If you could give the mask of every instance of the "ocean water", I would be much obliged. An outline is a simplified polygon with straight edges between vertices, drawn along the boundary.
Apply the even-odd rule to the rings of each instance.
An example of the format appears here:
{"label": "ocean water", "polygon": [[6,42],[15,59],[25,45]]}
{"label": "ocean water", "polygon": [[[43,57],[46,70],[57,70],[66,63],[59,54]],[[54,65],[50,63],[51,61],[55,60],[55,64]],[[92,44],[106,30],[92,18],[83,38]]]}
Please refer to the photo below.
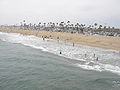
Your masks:
{"label": "ocean water", "polygon": [[[42,38],[40,38],[33,36],[26,36],[18,34],[16,34],[0,33],[0,90],[120,90],[120,53],[119,51],[111,50],[107,50],[93,47],[76,45],[73,47],[71,43],[67,43],[60,41],[59,42],[54,40],[48,39],[42,40]],[[61,50],[62,54],[60,55],[59,53]],[[96,58],[97,57],[100,59],[96,60]]]}

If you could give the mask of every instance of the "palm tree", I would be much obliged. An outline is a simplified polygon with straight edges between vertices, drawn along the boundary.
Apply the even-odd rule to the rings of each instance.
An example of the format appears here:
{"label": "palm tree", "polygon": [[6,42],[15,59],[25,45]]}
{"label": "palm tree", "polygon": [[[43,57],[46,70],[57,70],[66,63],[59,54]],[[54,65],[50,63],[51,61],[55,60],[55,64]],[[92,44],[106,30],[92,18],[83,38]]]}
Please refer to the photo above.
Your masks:
{"label": "palm tree", "polygon": [[48,27],[50,27],[50,23],[48,21],[47,26]]}
{"label": "palm tree", "polygon": [[102,25],[99,25],[99,29],[103,28],[102,27]]}
{"label": "palm tree", "polygon": [[42,22],[39,22],[38,24],[38,28],[40,31],[41,23]]}
{"label": "palm tree", "polygon": [[42,23],[44,24],[44,27],[46,27],[46,23]]}
{"label": "palm tree", "polygon": [[106,29],[106,26],[104,26],[104,29]]}
{"label": "palm tree", "polygon": [[105,25],[103,28],[103,32],[105,32],[107,28]]}
{"label": "palm tree", "polygon": [[41,23],[40,21],[38,25],[39,25],[40,27]]}
{"label": "palm tree", "polygon": [[67,21],[68,24],[70,24],[70,21]]}
{"label": "palm tree", "polygon": [[64,22],[61,22],[59,25],[61,28],[62,29],[64,29]]}
{"label": "palm tree", "polygon": [[22,21],[25,23],[25,20]]}
{"label": "palm tree", "polygon": [[36,24],[33,25],[35,30],[36,30]]}
{"label": "palm tree", "polygon": [[79,26],[80,26],[78,22],[75,26],[76,26],[77,31],[79,31]]}
{"label": "palm tree", "polygon": [[80,26],[81,33],[84,33],[84,25],[82,23]]}
{"label": "palm tree", "polygon": [[96,22],[94,25],[96,30],[98,24]]}
{"label": "palm tree", "polygon": [[24,28],[25,30],[26,28],[26,22],[27,21],[23,20],[24,26],[23,24]]}
{"label": "palm tree", "polygon": [[58,27],[58,23],[57,22],[55,27]]}
{"label": "palm tree", "polygon": [[67,21],[67,29],[69,29],[70,25],[70,21]]}
{"label": "palm tree", "polygon": [[73,28],[74,24],[71,24],[72,29],[73,31]]}
{"label": "palm tree", "polygon": [[112,29],[115,29],[115,27],[112,27]]}
{"label": "palm tree", "polygon": [[52,23],[52,28],[55,28],[55,23]]}

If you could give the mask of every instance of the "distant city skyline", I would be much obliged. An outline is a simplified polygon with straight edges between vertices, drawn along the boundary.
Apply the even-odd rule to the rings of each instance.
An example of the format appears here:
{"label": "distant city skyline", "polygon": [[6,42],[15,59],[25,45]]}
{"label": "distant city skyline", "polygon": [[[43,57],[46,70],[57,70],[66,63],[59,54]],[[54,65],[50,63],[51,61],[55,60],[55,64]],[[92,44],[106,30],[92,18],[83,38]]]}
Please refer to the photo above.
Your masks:
{"label": "distant city skyline", "polygon": [[68,22],[66,21],[71,21],[71,23],[77,23],[87,24],[87,25],[96,23],[108,26],[120,28],[120,4],[120,0],[0,0],[0,25],[7,24],[20,24],[24,19],[28,23],[32,22],[32,23],[47,22],[59,22],[63,21]]}

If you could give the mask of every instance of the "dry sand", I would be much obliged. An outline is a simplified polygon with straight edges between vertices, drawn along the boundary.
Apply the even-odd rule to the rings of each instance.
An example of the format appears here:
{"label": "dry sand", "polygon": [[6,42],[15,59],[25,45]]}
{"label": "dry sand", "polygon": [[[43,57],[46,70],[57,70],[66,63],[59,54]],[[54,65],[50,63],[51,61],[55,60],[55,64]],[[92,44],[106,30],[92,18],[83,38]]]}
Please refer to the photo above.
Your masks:
{"label": "dry sand", "polygon": [[58,39],[64,41],[73,43],[78,44],[91,46],[96,47],[103,48],[107,49],[120,50],[120,37],[103,36],[97,35],[88,35],[78,34],[74,34],[62,32],[54,32],[44,31],[32,30],[28,30],[14,29],[16,30],[5,28],[0,28],[0,32],[16,33],[18,33],[26,35],[34,35],[38,37],[43,37],[41,36],[45,37],[58,40]]}

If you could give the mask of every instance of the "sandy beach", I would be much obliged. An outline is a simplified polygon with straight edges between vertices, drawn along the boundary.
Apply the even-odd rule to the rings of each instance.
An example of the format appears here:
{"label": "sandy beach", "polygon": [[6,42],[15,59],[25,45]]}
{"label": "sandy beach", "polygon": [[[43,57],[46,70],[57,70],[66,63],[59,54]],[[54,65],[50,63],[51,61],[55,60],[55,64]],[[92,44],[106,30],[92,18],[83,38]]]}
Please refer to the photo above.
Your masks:
{"label": "sandy beach", "polygon": [[108,36],[92,35],[88,35],[84,34],[86,35],[80,34],[74,34],[62,32],[52,32],[46,31],[30,30],[14,29],[4,28],[0,28],[0,32],[15,33],[19,33],[25,35],[33,35],[39,37],[44,37],[57,40],[61,40],[63,41],[72,43],[77,44],[90,46],[95,47],[103,48],[107,49],[120,50],[120,37],[112,37]]}

